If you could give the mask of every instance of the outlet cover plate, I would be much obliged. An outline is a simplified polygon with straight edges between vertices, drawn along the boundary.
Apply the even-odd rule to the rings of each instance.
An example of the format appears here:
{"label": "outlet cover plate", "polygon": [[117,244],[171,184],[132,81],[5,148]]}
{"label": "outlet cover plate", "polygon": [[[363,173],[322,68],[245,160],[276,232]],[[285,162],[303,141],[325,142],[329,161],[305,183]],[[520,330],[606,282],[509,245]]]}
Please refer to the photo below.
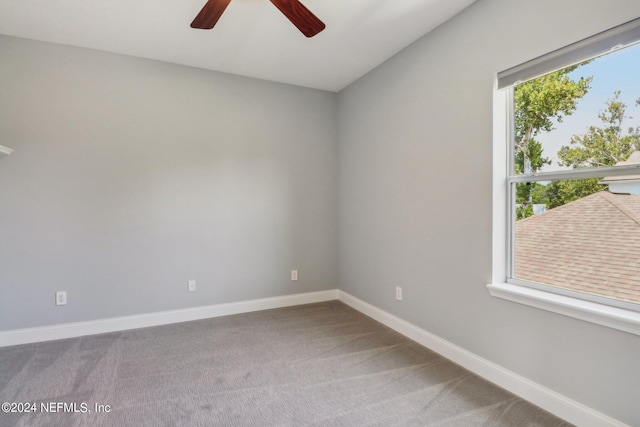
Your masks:
{"label": "outlet cover plate", "polygon": [[66,291],[57,291],[55,295],[55,301],[56,305],[66,305],[67,303],[67,295]]}

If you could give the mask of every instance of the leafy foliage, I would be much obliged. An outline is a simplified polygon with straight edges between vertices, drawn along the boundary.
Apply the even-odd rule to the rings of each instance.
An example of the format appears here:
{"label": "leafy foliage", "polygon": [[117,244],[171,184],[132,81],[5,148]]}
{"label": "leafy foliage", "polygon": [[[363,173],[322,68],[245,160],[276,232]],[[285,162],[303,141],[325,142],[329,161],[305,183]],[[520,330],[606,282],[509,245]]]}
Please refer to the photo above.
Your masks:
{"label": "leafy foliage", "polygon": [[567,180],[554,181],[545,187],[547,200],[547,208],[551,209],[574,201],[587,196],[607,189],[607,185],[599,183],[602,178],[587,178],[589,179]]}
{"label": "leafy foliage", "polygon": [[[586,95],[590,88],[593,77],[581,77],[577,81],[568,76],[583,63],[541,77],[519,85],[514,89],[515,165],[515,174],[538,172],[544,165],[552,163],[544,155],[542,145],[535,138],[539,133],[553,130],[554,123],[558,123],[575,112],[578,100]],[[562,146],[558,153],[561,165],[576,168],[612,166],[627,159],[634,151],[640,150],[640,126],[624,128],[623,123],[632,117],[626,115],[627,107],[620,99],[620,91],[615,91],[612,99],[605,101],[606,108],[597,115],[602,124],[590,126],[584,134],[573,135],[568,145]],[[600,178],[555,181],[547,185],[536,183],[516,183],[516,192],[517,218],[521,219],[533,215],[533,203],[547,204],[547,208],[553,208],[607,189],[606,185],[600,184]],[[635,103],[640,107],[640,97]]]}
{"label": "leafy foliage", "polygon": [[[575,168],[613,166],[616,164],[627,159],[634,151],[640,150],[640,127],[629,127],[625,134],[623,130],[623,121],[631,117],[626,115],[626,104],[619,100],[620,91],[616,91],[613,98],[606,101],[606,109],[600,112],[598,116],[603,126],[590,126],[587,133],[573,136],[570,141],[571,146],[563,146],[558,153],[561,164]],[[574,180],[556,181],[550,184],[547,189],[549,203],[548,207],[553,208],[607,189],[607,185],[599,184],[600,178]],[[640,97],[635,103],[640,106]]]}
{"label": "leafy foliage", "polygon": [[[619,100],[620,91],[616,91],[613,98],[606,101],[607,108],[600,112],[598,116],[604,126],[590,126],[587,133],[573,136],[570,141],[571,146],[563,146],[558,153],[562,165],[578,168],[583,167],[592,167],[613,166],[619,162],[626,160],[634,151],[640,150],[640,127],[629,127],[623,135],[623,121],[627,118],[633,118],[626,115],[626,104]],[[635,103],[640,104],[640,99]]]}
{"label": "leafy foliage", "polygon": [[531,139],[527,145],[526,149],[517,152],[515,156],[515,169],[516,175],[525,172],[525,159],[528,159],[529,164],[528,167],[530,171],[535,172],[541,169],[546,164],[551,164],[551,160],[542,156],[543,150],[542,146],[538,141]]}
{"label": "leafy foliage", "polygon": [[523,219],[533,215],[533,204],[543,204],[549,207],[548,186],[535,182],[516,183],[516,200],[522,200],[522,202],[517,203],[516,212],[516,219]]}
{"label": "leafy foliage", "polygon": [[[523,172],[528,172],[528,166],[534,173],[537,169],[533,168],[538,164],[538,168],[545,164],[550,164],[549,160],[541,157],[542,149],[534,137],[541,132],[548,132],[553,129],[554,119],[558,122],[562,122],[564,117],[572,114],[575,110],[579,99],[585,96],[590,88],[592,77],[581,77],[577,82],[568,75],[582,64],[578,64],[546,75],[519,85],[514,89],[514,108],[515,146],[516,154],[523,154]],[[540,148],[539,150],[532,148],[537,144]]]}
{"label": "leafy foliage", "polygon": [[[561,123],[564,117],[570,115],[575,111],[578,100],[587,94],[593,77],[582,77],[577,81],[572,79],[568,74],[581,65],[576,65],[518,85],[514,91],[515,165],[515,172],[519,174],[539,171],[546,164],[551,164],[550,160],[543,156],[543,149],[541,143],[534,138],[541,132],[547,132],[553,130],[554,120]],[[547,197],[541,184],[527,183],[518,183],[516,187],[517,218],[521,219],[533,215],[533,203],[546,203]]]}

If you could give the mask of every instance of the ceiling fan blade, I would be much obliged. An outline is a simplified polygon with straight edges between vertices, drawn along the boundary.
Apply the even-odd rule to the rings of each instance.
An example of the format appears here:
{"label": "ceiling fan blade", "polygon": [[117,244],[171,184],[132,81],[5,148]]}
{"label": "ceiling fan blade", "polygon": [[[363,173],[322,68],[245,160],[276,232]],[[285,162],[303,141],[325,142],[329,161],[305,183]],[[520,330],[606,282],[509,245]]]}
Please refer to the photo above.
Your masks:
{"label": "ceiling fan blade", "polygon": [[307,37],[312,37],[325,29],[325,24],[321,21],[301,3],[297,0],[269,0],[306,36]]}
{"label": "ceiling fan blade", "polygon": [[212,29],[215,25],[221,16],[231,0],[208,0],[200,12],[193,21],[190,26],[197,29]]}

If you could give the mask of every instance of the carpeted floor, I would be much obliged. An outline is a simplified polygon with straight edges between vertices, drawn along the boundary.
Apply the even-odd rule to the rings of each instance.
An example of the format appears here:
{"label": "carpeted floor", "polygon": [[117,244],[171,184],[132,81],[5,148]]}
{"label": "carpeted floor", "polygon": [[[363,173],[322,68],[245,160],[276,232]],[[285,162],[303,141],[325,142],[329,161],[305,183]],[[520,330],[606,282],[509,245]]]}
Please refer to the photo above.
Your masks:
{"label": "carpeted floor", "polygon": [[[397,333],[339,302],[321,303],[58,341],[0,348],[0,402],[35,403],[36,413],[0,413],[0,426],[386,426],[570,426],[561,420],[487,382]],[[45,407],[59,412],[43,413]],[[98,413],[95,405],[103,405]]]}

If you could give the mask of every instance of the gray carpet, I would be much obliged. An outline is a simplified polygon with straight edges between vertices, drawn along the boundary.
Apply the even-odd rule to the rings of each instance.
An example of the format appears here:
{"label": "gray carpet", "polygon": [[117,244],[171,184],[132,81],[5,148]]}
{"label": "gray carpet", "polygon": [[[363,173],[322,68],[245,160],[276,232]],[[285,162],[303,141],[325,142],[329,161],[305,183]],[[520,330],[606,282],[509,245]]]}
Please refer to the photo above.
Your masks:
{"label": "gray carpet", "polygon": [[[36,402],[38,413],[0,414],[0,426],[444,426],[569,426],[561,420],[497,387],[339,302],[321,303],[50,342],[0,348],[0,402]],[[45,402],[62,412],[42,413],[41,402]],[[110,412],[96,413],[94,404],[109,405]],[[57,402],[66,403],[68,408],[54,406]]]}

